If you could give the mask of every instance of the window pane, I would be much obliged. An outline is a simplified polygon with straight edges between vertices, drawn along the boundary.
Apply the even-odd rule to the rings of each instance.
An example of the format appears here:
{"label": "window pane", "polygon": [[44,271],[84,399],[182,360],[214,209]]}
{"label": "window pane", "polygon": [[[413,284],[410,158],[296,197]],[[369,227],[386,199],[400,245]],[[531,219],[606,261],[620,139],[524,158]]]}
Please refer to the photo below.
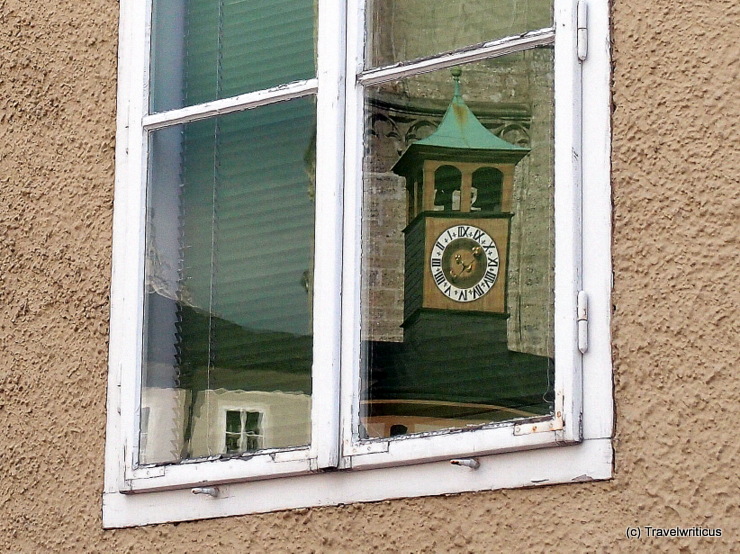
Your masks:
{"label": "window pane", "polygon": [[[238,444],[244,431],[243,409],[266,414],[261,425],[264,448],[301,446],[310,443],[312,339],[311,293],[314,214],[313,179],[315,104],[309,97],[160,130],[151,134],[151,172],[148,195],[144,370],[142,404],[150,410],[147,450],[140,455],[142,464],[221,454],[236,446],[224,443],[225,433],[235,433]],[[253,432],[257,421],[248,421]]]}
{"label": "window pane", "polygon": [[239,411],[230,410],[226,412],[226,433],[235,433],[237,434],[241,432],[241,412]]}
{"label": "window pane", "polygon": [[375,67],[413,59],[522,33],[552,26],[552,0],[448,0],[443,2],[424,0],[369,0],[367,20],[367,67]]}
{"label": "window pane", "polygon": [[364,181],[362,267],[362,342],[364,377],[360,436],[380,437],[470,426],[552,412],[553,359],[553,60],[551,48],[543,48],[370,87],[366,90],[366,150]]}
{"label": "window pane", "polygon": [[314,0],[261,0],[257,2],[246,0],[155,0],[153,4],[151,79],[151,111],[156,112],[187,106],[258,90],[297,80],[311,78],[315,75],[314,52]]}
{"label": "window pane", "polygon": [[246,412],[245,421],[245,432],[253,434],[260,434],[261,413],[257,412]]}

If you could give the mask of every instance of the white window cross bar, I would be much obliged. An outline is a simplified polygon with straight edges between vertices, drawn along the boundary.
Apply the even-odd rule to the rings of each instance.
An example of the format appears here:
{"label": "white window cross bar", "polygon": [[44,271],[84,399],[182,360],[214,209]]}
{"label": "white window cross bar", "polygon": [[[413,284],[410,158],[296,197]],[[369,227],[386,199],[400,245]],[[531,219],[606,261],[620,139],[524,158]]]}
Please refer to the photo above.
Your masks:
{"label": "white window cross bar", "polygon": [[445,53],[409,62],[404,62],[363,72],[357,76],[358,83],[364,86],[375,85],[417,74],[426,73],[456,65],[499,57],[540,46],[544,46],[554,44],[555,32],[551,27],[526,33],[515,37],[510,37],[473,46],[463,49]]}
{"label": "white window cross bar", "polygon": [[295,82],[267,89],[208,102],[196,105],[144,116],[141,121],[145,130],[150,131],[160,129],[171,126],[200,120],[215,116],[251,109],[262,106],[314,94],[318,91],[318,80],[314,78]]}

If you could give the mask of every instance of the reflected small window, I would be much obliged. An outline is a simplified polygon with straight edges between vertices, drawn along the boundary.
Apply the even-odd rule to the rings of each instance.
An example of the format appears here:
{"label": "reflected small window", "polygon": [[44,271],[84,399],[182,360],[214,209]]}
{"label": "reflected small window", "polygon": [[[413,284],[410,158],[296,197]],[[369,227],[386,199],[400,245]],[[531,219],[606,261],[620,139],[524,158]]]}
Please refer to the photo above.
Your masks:
{"label": "reflected small window", "polygon": [[225,444],[225,453],[230,454],[235,453],[254,452],[261,449],[263,444],[262,413],[258,411],[236,410],[227,410],[225,415],[226,419]]}

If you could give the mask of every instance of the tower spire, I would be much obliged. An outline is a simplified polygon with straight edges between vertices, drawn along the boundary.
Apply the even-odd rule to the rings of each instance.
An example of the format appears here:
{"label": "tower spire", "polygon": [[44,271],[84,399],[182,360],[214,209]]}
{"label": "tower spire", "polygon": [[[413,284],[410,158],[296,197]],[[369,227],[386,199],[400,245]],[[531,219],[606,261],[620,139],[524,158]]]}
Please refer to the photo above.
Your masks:
{"label": "tower spire", "polygon": [[461,93],[460,78],[462,71],[459,67],[454,67],[450,71],[455,84],[454,95],[454,99],[460,98],[462,97]]}

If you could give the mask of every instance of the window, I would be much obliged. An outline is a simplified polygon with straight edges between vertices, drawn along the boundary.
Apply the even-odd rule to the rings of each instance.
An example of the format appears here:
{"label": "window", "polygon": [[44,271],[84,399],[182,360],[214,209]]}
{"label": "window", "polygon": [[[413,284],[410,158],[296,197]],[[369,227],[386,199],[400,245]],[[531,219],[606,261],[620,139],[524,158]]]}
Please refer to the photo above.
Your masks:
{"label": "window", "polygon": [[224,447],[222,451],[227,454],[250,452],[255,452],[265,447],[264,443],[261,423],[263,414],[257,411],[235,410],[227,410],[225,413],[225,428]]}
{"label": "window", "polygon": [[119,104],[104,521],[110,527],[221,516],[287,508],[603,478],[611,476],[611,386],[609,332],[609,203],[608,52],[586,46],[607,44],[607,6],[593,1],[587,26],[585,1],[520,0],[506,4],[475,0],[431,4],[415,0],[269,0],[153,0],[150,4],[122,1]]}

